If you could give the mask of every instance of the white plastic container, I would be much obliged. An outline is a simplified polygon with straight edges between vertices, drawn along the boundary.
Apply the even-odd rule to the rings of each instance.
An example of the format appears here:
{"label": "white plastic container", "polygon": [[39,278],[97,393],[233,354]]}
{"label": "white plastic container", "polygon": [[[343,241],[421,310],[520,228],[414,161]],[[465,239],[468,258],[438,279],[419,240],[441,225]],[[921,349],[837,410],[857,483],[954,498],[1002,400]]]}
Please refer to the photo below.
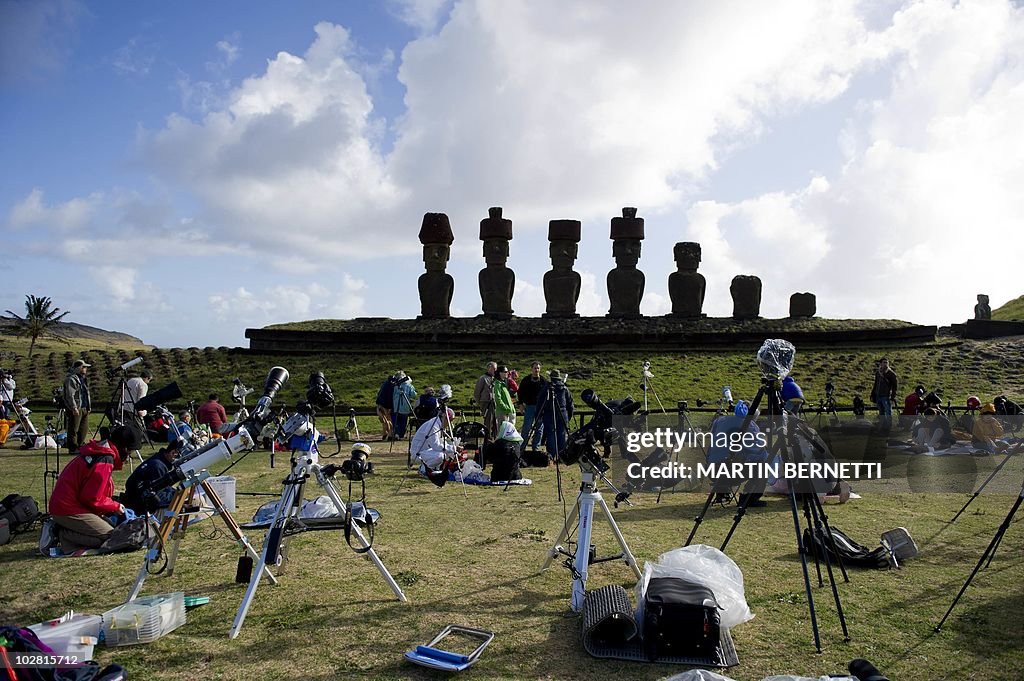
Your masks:
{"label": "white plastic container", "polygon": [[58,619],[33,625],[29,627],[38,636],[41,641],[53,650],[56,655],[69,657],[82,662],[93,659],[93,649],[97,642],[101,626],[102,618],[97,615],[75,615],[69,619],[62,622]]}
{"label": "white plastic container", "polygon": [[183,592],[172,593],[140,598],[105,612],[102,617],[102,628],[105,638],[105,644],[109,647],[131,645],[152,642],[185,623],[186,618]]}

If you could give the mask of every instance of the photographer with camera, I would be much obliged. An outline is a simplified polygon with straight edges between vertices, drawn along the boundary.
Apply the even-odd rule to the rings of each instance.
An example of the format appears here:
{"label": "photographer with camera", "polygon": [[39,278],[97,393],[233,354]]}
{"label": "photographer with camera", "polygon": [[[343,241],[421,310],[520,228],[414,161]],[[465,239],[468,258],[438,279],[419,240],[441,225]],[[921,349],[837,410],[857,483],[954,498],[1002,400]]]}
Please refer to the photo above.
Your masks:
{"label": "photographer with camera", "polygon": [[409,417],[413,412],[414,401],[418,396],[410,377],[403,371],[399,371],[394,391],[392,407],[393,421],[393,439],[401,439],[405,437]]}
{"label": "photographer with camera", "polygon": [[793,415],[798,413],[805,400],[802,390],[795,380],[792,376],[787,376],[783,379],[781,391],[781,397],[785,410]]}
{"label": "photographer with camera", "polygon": [[140,516],[168,506],[175,494],[176,488],[172,486],[161,489],[154,496],[145,494],[155,482],[168,474],[174,461],[180,453],[182,440],[178,439],[157,451],[134,470],[125,483],[125,491],[121,496],[122,503]]}
{"label": "photographer with camera", "polygon": [[572,396],[565,384],[561,372],[556,369],[549,373],[550,382],[547,389],[539,394],[537,405],[537,414],[543,424],[548,455],[552,458],[556,458],[560,453],[565,452],[569,423],[574,413],[574,404]]}
{"label": "photographer with camera", "polygon": [[[718,444],[732,442],[735,433],[740,433],[749,413],[749,405],[743,400],[738,400],[735,405],[733,415],[726,415],[715,421],[712,427],[712,444],[707,451],[707,460],[709,464],[717,464],[735,461],[741,461],[745,463],[763,463],[768,461],[768,452],[763,448],[754,446],[744,447],[739,452],[733,452],[727,444]],[[738,503],[747,507],[761,507],[767,504],[761,499],[767,480],[752,478],[747,481]],[[743,481],[731,480],[716,480],[713,489],[719,493],[716,501],[725,502],[730,494],[725,490]],[[752,419],[747,428],[747,432],[756,436],[761,431]]]}
{"label": "photographer with camera", "polygon": [[137,410],[135,406],[140,400],[148,394],[148,386],[153,378],[153,373],[148,369],[144,369],[139,376],[128,379],[125,383],[125,389],[122,402],[119,406],[121,422],[126,424],[135,422],[140,418],[146,417],[146,410]]}
{"label": "photographer with camera", "polygon": [[101,547],[114,528],[108,518],[112,516],[131,519],[135,514],[113,498],[114,488],[112,472],[122,469],[124,459],[141,444],[136,432],[121,426],[111,429],[101,428],[101,439],[82,444],[76,457],[67,464],[55,483],[50,501],[49,510],[59,530],[61,548],[66,554],[85,549],[95,549]]}
{"label": "photographer with camera", "polygon": [[421,461],[420,473],[426,475],[428,471],[435,471],[441,468],[446,461],[457,461],[460,457],[456,442],[451,435],[452,422],[454,418],[454,411],[447,407],[442,407],[439,411],[437,416],[421,424],[417,429],[412,439],[410,451],[413,458]]}

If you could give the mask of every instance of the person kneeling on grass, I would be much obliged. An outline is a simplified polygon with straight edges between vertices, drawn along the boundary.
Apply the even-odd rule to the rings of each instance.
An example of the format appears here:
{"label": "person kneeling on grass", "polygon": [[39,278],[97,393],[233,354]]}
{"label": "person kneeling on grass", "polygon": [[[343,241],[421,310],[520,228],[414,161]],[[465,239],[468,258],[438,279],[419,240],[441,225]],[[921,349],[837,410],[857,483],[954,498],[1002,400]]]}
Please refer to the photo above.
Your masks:
{"label": "person kneeling on grass", "polygon": [[451,435],[451,425],[455,413],[449,408],[442,408],[437,416],[428,420],[418,427],[411,442],[410,449],[413,458],[421,462],[420,473],[426,475],[427,471],[436,471],[443,467],[446,461],[459,461],[460,455],[456,441]]}
{"label": "person kneeling on grass", "polygon": [[929,406],[924,411],[921,419],[913,428],[913,441],[915,445],[915,451],[922,452],[928,450],[946,449],[955,442],[952,436],[950,421],[934,407]]}
{"label": "person kneeling on grass", "polygon": [[80,446],[79,453],[66,466],[60,474],[55,484],[50,501],[49,510],[54,522],[59,528],[60,546],[65,553],[72,553],[84,549],[96,549],[103,545],[115,526],[106,518],[113,516],[124,518],[135,514],[113,498],[114,488],[112,477],[113,471],[122,469],[123,460],[131,450],[129,442],[110,433],[105,428],[101,430],[101,441],[93,440]]}

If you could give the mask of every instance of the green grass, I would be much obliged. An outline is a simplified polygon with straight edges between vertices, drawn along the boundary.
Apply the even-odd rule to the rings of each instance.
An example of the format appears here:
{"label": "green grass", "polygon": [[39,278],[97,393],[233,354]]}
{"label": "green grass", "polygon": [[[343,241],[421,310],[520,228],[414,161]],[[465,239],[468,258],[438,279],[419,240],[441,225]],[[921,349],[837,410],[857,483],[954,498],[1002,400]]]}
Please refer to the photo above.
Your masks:
{"label": "green grass", "polygon": [[[526,373],[532,360],[539,359],[548,367],[570,372],[569,384],[575,395],[590,386],[606,399],[631,395],[640,400],[640,365],[645,358],[651,360],[654,388],[668,410],[679,400],[688,400],[692,409],[696,400],[717,401],[723,385],[731,385],[735,398],[752,397],[759,383],[752,348],[663,354],[626,352],[517,354],[514,339],[509,342],[509,352],[499,357],[476,353],[411,352],[384,356],[379,354],[278,356],[234,351],[224,347],[137,350],[124,348],[46,347],[29,360],[2,336],[10,349],[3,363],[16,371],[19,396],[48,400],[54,386],[59,385],[72,361],[80,355],[95,365],[91,377],[94,400],[104,405],[117,385],[104,377],[104,372],[140,354],[156,375],[151,390],[176,380],[184,393],[184,400],[204,400],[210,391],[218,392],[227,403],[233,377],[239,377],[249,386],[260,390],[268,369],[278,363],[291,371],[291,380],[280,393],[280,401],[291,406],[304,393],[309,372],[322,369],[343,407],[371,408],[381,381],[400,367],[410,374],[418,390],[448,382],[454,388],[454,404],[466,407],[476,380],[487,360],[496,359]],[[811,401],[821,398],[826,378],[833,376],[840,405],[850,405],[854,395],[869,396],[875,359],[887,354],[907,393],[919,381],[930,389],[939,389],[955,404],[962,404],[970,393],[987,400],[1001,393],[1020,395],[1024,390],[1024,377],[1019,370],[1024,360],[1024,345],[998,341],[945,341],[918,348],[841,348],[798,351],[793,374]]]}
{"label": "green grass", "polygon": [[992,312],[992,318],[996,320],[1014,320],[1019,321],[1024,320],[1024,296],[1019,297],[1009,301]]}
{"label": "green grass", "polygon": [[[208,520],[187,532],[174,576],[150,576],[144,594],[179,590],[211,596],[211,605],[189,612],[187,624],[152,645],[96,650],[100,662],[118,661],[138,679],[436,679],[440,676],[404,663],[402,653],[427,640],[446,623],[459,623],[495,630],[496,638],[470,675],[479,679],[657,679],[682,670],[676,667],[595,660],[581,650],[578,618],[569,612],[570,574],[557,563],[544,574],[536,574],[563,521],[563,505],[556,497],[555,469],[524,469],[535,485],[500,490],[449,484],[441,489],[406,473],[404,445],[373,444],[378,473],[367,481],[368,502],[383,513],[376,548],[410,600],[398,604],[372,564],[348,550],[340,532],[308,533],[294,537],[279,586],[262,583],[239,639],[226,638],[245,587],[232,583],[239,551],[218,524]],[[979,574],[940,635],[932,631],[1012,504],[1013,495],[984,493],[953,526],[945,523],[968,497],[962,494],[916,493],[897,486],[857,484],[864,499],[828,509],[832,523],[870,547],[884,531],[902,524],[917,538],[922,554],[897,572],[851,570],[851,581],[839,587],[853,641],[844,643],[828,588],[813,588],[825,652],[815,654],[788,506],[779,498],[747,515],[728,548],[744,574],[747,599],[757,618],[733,630],[741,664],[725,673],[742,681],[785,672],[810,676],[841,672],[852,657],[868,657],[893,679],[1021,678],[1024,674],[1024,597],[1020,589],[1024,537],[1017,522],[1010,528],[991,567]],[[36,536],[21,536],[0,550],[0,622],[33,623],[73,610],[97,614],[123,601],[140,566],[141,553],[51,561],[34,555]],[[704,498],[697,493],[667,494],[659,505],[650,494],[634,495],[636,506],[613,511],[626,539],[641,562],[681,545]],[[4,493],[26,493],[42,500],[42,454],[0,449],[0,475]],[[233,469],[239,491],[279,493],[284,463],[271,470],[266,452],[255,452]],[[591,587],[618,583],[632,591],[632,575],[622,563],[605,563],[591,567]],[[725,534],[733,513],[715,508],[701,527],[697,539],[717,546]],[[944,467],[953,462],[971,462],[979,480],[999,461],[990,459],[916,457],[914,465]],[[1014,457],[998,478],[1012,483],[1024,476],[1024,458]],[[597,520],[594,535],[602,556],[615,546],[606,525]],[[264,498],[239,496],[238,519],[247,521]],[[578,468],[561,470],[570,505],[579,481]],[[128,471],[114,477],[120,490]],[[261,533],[248,533],[258,547]]]}

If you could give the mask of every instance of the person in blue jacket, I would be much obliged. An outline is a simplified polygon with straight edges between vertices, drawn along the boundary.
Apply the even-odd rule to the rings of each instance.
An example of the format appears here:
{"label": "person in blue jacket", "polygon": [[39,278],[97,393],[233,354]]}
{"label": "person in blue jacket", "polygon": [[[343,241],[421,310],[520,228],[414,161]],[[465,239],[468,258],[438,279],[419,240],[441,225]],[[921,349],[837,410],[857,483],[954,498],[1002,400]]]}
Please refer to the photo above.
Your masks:
{"label": "person in blue jacket", "polygon": [[[707,453],[707,462],[713,464],[737,462],[748,463],[763,463],[768,461],[768,453],[764,448],[755,445],[742,448],[740,451],[732,451],[728,444],[741,430],[743,423],[749,412],[749,408],[745,400],[739,400],[734,407],[734,414],[718,418],[712,425],[712,442]],[[761,498],[767,481],[757,477],[748,479],[739,500],[741,504],[745,501],[747,507],[757,507],[767,505]],[[731,487],[730,483],[737,484],[742,481],[730,480],[715,480],[714,490],[719,491],[718,501],[724,501],[729,495],[723,489]],[[761,432],[752,418],[746,432],[756,435]]]}

